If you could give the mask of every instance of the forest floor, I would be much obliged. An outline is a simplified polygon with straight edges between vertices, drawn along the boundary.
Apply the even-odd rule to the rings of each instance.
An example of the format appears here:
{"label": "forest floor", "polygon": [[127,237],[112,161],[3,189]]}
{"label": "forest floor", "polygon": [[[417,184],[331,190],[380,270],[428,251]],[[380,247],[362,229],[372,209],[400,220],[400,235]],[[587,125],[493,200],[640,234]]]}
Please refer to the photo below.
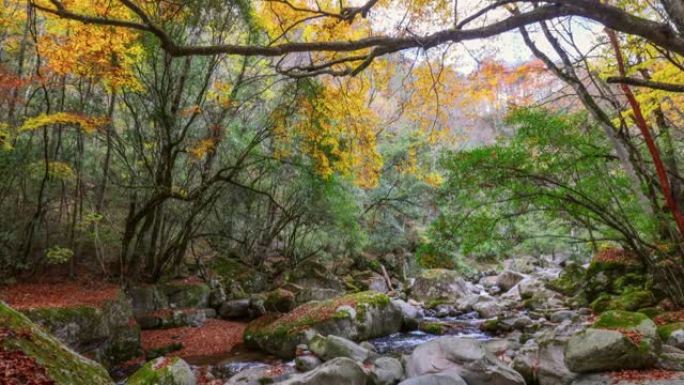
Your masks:
{"label": "forest floor", "polygon": [[120,293],[120,286],[96,280],[83,280],[75,281],[47,281],[15,284],[10,286],[0,287],[0,298],[15,309],[44,308],[50,307],[63,308],[81,306],[97,306],[108,300],[114,300]]}
{"label": "forest floor", "polygon": [[208,319],[201,327],[181,327],[177,328],[142,331],[141,342],[144,350],[158,349],[176,343],[182,344],[182,349],[168,354],[188,359],[227,354],[243,343],[243,332],[247,324],[243,323],[216,319]]}

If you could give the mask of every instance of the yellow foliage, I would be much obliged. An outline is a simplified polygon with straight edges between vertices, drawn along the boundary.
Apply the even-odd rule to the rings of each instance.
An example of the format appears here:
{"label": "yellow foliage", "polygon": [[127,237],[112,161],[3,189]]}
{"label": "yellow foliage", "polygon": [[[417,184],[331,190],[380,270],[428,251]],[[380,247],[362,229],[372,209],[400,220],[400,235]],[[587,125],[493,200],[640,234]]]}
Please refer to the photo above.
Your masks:
{"label": "yellow foliage", "polygon": [[[46,14],[45,33],[39,36],[37,49],[42,56],[47,59],[47,67],[57,75],[75,75],[102,81],[107,85],[114,88],[124,87],[136,89],[141,89],[141,84],[135,79],[134,64],[143,57],[143,48],[138,40],[139,34],[129,29],[81,23]],[[105,0],[62,0],[63,5],[71,11],[91,16],[108,17],[127,20],[133,18],[129,10],[117,2]],[[51,2],[44,0],[39,0],[39,4],[46,7],[51,7]]]}
{"label": "yellow foliage", "polygon": [[[76,175],[74,171],[69,164],[59,161],[48,161],[48,173],[49,177],[55,179],[63,181],[71,181],[75,179]],[[37,161],[28,165],[29,174],[35,177],[41,177],[45,172],[45,161]]]}
{"label": "yellow foliage", "polygon": [[4,123],[0,123],[0,149],[5,150],[3,151],[8,151],[12,149],[11,138],[11,133],[8,125]]}
{"label": "yellow foliage", "polygon": [[188,150],[190,156],[196,160],[201,160],[205,158],[209,154],[214,152],[218,143],[215,138],[207,138],[202,140],[201,140]]}
{"label": "yellow foliage", "polygon": [[107,119],[103,118],[91,118],[72,113],[60,112],[61,113],[47,114],[43,114],[26,120],[20,128],[19,131],[31,131],[50,125],[56,125],[58,124],[72,126],[78,126],[85,132],[89,134],[95,132],[97,128],[107,123]]}

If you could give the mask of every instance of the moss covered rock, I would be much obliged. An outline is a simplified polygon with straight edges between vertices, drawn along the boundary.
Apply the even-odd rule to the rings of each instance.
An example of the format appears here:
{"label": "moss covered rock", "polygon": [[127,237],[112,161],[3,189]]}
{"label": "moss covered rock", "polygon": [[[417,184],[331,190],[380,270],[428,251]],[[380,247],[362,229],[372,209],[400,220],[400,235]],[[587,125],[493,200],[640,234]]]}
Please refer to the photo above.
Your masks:
{"label": "moss covered rock", "polygon": [[133,314],[130,303],[124,296],[120,296],[99,305],[89,305],[60,308],[38,308],[26,309],[21,311],[30,319],[43,327],[65,344],[79,353],[94,357],[98,361],[106,365],[110,366],[123,362],[140,354],[140,329],[136,324],[130,322]]}
{"label": "moss covered rock", "polygon": [[34,375],[44,375],[58,385],[111,385],[115,384],[103,366],[80,355],[67,347],[56,338],[49,334],[41,327],[30,321],[28,317],[14,310],[4,303],[0,301],[0,351],[7,353],[11,353],[13,357],[34,363],[35,371]]}
{"label": "moss covered rock", "polygon": [[647,308],[655,304],[656,300],[652,292],[648,290],[635,289],[626,291],[619,295],[602,294],[592,302],[591,307],[595,312],[600,313],[609,310],[616,310],[635,311],[643,308]]}
{"label": "moss covered rock", "polygon": [[137,371],[127,380],[126,385],[196,385],[196,380],[195,376],[189,365],[184,361],[177,357],[160,357],[145,364],[142,368]]}
{"label": "moss covered rock", "polygon": [[389,297],[383,294],[375,292],[361,292],[319,302],[311,302],[298,307],[291,312],[283,315],[269,314],[250,323],[245,330],[245,342],[248,346],[257,347],[283,358],[290,358],[294,356],[296,345],[305,343],[316,334],[327,335],[335,335],[355,341],[360,341],[391,334],[400,330],[402,325],[402,318],[401,311],[391,304]]}
{"label": "moss covered rock", "polygon": [[571,337],[565,351],[565,363],[571,371],[579,373],[618,370],[650,368],[655,365],[660,349],[660,341],[657,335],[655,324],[644,314],[621,311],[609,311],[602,314],[600,318],[589,328]]}
{"label": "moss covered rock", "polygon": [[280,288],[278,288],[266,294],[264,302],[265,310],[273,312],[285,313],[291,311],[295,306],[295,294],[291,291]]}
{"label": "moss covered rock", "polygon": [[550,281],[546,284],[547,288],[568,296],[573,296],[580,292],[586,271],[580,264],[574,263],[568,263],[568,264],[561,273],[558,278]]}
{"label": "moss covered rock", "polygon": [[423,270],[416,278],[411,290],[411,296],[417,300],[427,304],[442,303],[454,303],[458,300],[466,295],[467,291],[466,282],[457,271],[442,269],[430,269],[428,270]]}

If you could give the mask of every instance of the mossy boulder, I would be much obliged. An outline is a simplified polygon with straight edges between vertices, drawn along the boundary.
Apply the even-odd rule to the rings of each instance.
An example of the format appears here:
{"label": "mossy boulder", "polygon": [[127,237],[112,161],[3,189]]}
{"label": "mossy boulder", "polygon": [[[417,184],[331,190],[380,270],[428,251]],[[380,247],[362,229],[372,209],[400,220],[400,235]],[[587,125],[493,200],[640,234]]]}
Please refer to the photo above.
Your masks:
{"label": "mossy boulder", "polygon": [[267,311],[274,312],[285,313],[291,311],[295,306],[295,294],[291,291],[279,288],[265,294],[264,306]]}
{"label": "mossy boulder", "polygon": [[210,287],[204,283],[177,281],[179,282],[170,282],[159,286],[161,292],[167,297],[168,301],[169,307],[174,308],[207,308],[209,305],[209,298],[211,291]]}
{"label": "mossy boulder", "polygon": [[615,310],[636,311],[643,308],[648,308],[656,303],[656,299],[653,293],[648,290],[635,289],[633,290],[628,290],[619,295],[611,295],[606,293],[602,294],[591,303],[591,307],[595,312],[600,313],[609,310]]}
{"label": "mossy boulder", "polygon": [[184,361],[177,357],[160,357],[147,363],[137,371],[126,381],[126,385],[196,385],[196,380],[195,376],[189,365]]}
{"label": "mossy boulder", "polygon": [[229,299],[238,299],[246,297],[246,294],[267,291],[272,288],[272,283],[267,274],[247,266],[236,258],[232,258],[227,256],[220,256],[213,259],[209,267],[224,288]]}
{"label": "mossy boulder", "polygon": [[325,301],[312,302],[299,306],[291,312],[282,315],[274,314],[268,314],[252,322],[247,326],[244,336],[245,342],[248,346],[260,348],[275,355],[285,358],[293,358],[297,344],[307,343],[310,338],[317,334],[325,336],[333,334],[354,341],[361,341],[391,334],[400,330],[402,325],[402,315],[400,310],[392,304],[389,298],[384,294],[371,291],[351,294]]}
{"label": "mossy boulder", "polygon": [[416,278],[410,292],[411,297],[426,304],[443,303],[454,303],[463,297],[467,294],[467,285],[461,274],[453,270],[439,269],[431,269],[427,270],[423,270]]}
{"label": "mossy boulder", "polygon": [[9,354],[15,359],[32,363],[34,369],[30,375],[40,375],[52,381],[57,385],[113,385],[114,383],[103,366],[74,352],[56,338],[34,323],[27,317],[11,308],[3,302],[0,302],[0,352]]}
{"label": "mossy boulder", "polygon": [[87,355],[108,366],[112,366],[139,355],[141,351],[140,344],[140,329],[137,324],[131,321],[133,315],[130,303],[122,294],[117,297],[97,305],[87,305],[68,307],[33,308],[21,310],[30,320],[42,326],[62,342],[79,353]]}
{"label": "mossy boulder", "polygon": [[655,365],[660,349],[660,343],[655,324],[646,316],[640,313],[620,311],[609,311],[602,314],[598,320],[589,328],[571,337],[565,351],[565,363],[570,370],[578,373],[649,368]]}
{"label": "mossy boulder", "polygon": [[557,279],[552,280],[547,283],[546,287],[567,296],[575,296],[580,290],[587,270],[577,263],[568,263]]}
{"label": "mossy boulder", "polygon": [[684,330],[684,322],[676,322],[668,324],[660,325],[657,327],[658,334],[662,341],[667,342],[673,332],[680,330]]}
{"label": "mossy boulder", "polygon": [[582,284],[582,290],[587,300],[591,303],[603,294],[619,295],[628,290],[645,289],[649,289],[650,284],[645,267],[634,255],[626,251],[618,249],[607,249],[601,251],[595,255],[586,271]]}

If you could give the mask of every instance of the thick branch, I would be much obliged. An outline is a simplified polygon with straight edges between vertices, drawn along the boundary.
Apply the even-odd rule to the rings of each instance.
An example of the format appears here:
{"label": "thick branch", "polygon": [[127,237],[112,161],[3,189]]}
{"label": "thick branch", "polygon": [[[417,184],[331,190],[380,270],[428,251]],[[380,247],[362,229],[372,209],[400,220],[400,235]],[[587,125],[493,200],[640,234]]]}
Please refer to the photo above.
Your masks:
{"label": "thick branch", "polygon": [[671,92],[684,93],[684,85],[660,82],[637,78],[629,77],[625,77],[616,76],[612,77],[608,77],[606,80],[607,83],[616,84],[624,84],[633,86],[642,87],[661,90]]}

